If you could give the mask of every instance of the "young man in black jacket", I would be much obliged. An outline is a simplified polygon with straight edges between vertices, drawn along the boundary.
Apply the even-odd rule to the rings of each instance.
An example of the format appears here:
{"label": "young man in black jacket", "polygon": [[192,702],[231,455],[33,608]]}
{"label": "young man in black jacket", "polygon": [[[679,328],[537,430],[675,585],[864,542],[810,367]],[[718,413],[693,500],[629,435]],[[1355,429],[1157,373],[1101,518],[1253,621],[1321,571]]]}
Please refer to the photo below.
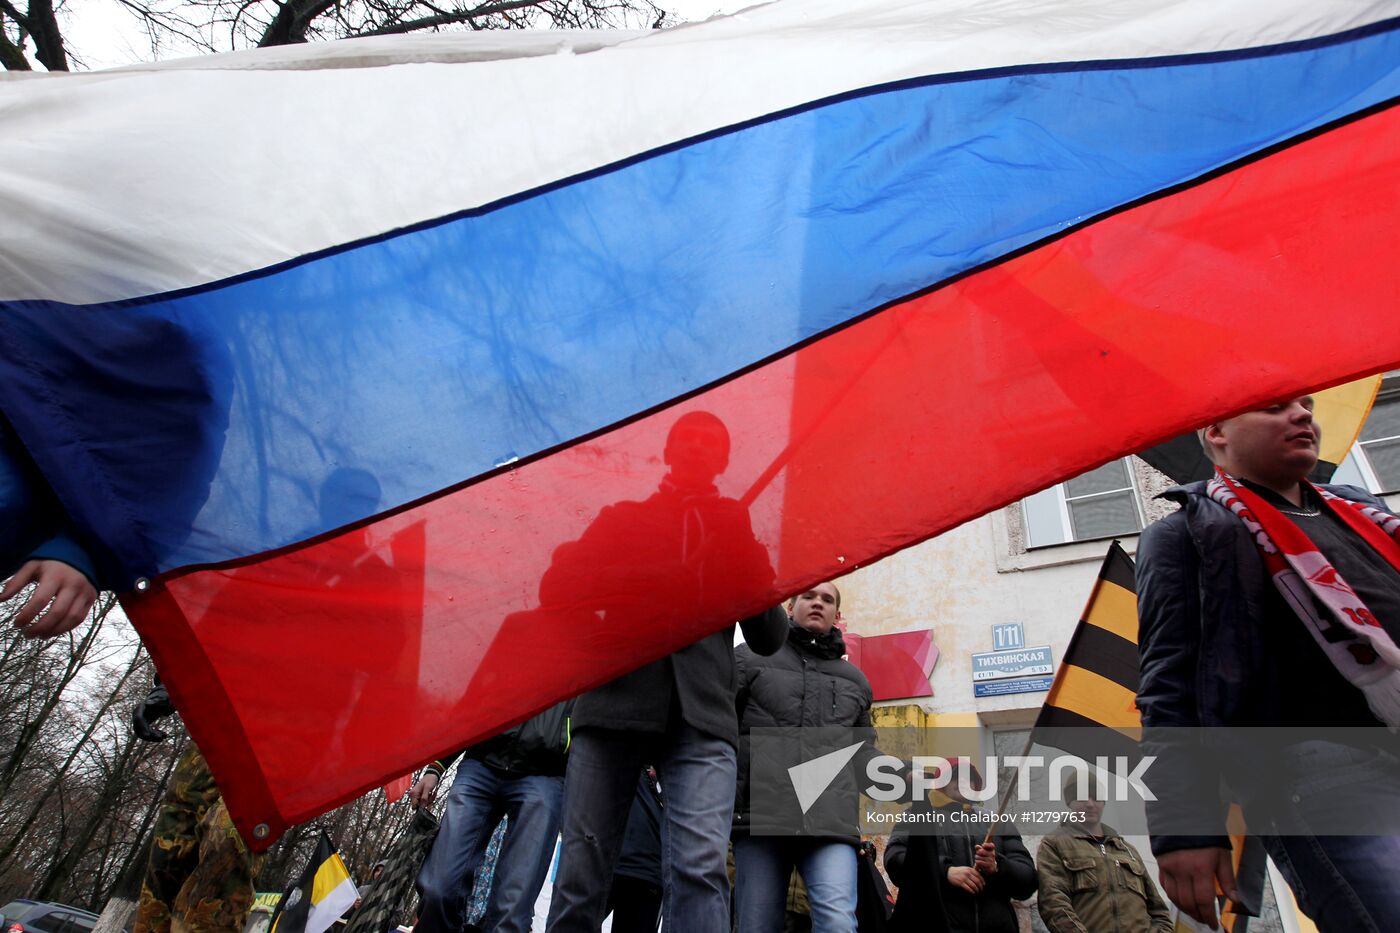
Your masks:
{"label": "young man in black jacket", "polygon": [[[1198,432],[1217,476],[1162,493],[1182,508],[1143,531],[1137,562],[1141,673],[1138,695],[1146,745],[1155,755],[1148,818],[1164,891],[1184,912],[1215,928],[1215,885],[1230,894],[1235,886],[1219,794],[1222,779],[1314,922],[1324,931],[1386,930],[1400,922],[1400,770],[1389,729],[1400,726],[1400,522],[1376,498],[1352,486],[1316,486],[1306,481],[1317,461],[1319,439],[1310,397],[1300,397],[1217,421]],[[1290,742],[1266,765],[1254,744],[1280,734]]]}
{"label": "young man in black jacket", "polygon": [[[751,804],[750,729],[849,726],[859,730],[852,738],[870,739],[872,691],[865,675],[846,659],[842,632],[834,626],[840,618],[840,592],[830,581],[813,587],[789,601],[790,620],[786,643],[774,654],[765,657],[742,645],[735,653],[739,674],[736,704],[740,721],[740,764],[733,837],[736,873],[736,916],[738,933],[758,933],[782,929],[789,878],[795,866],[807,889],[813,933],[854,933],[857,892],[857,849],[861,839],[854,825],[848,835],[751,835]],[[877,750],[869,740],[857,755],[857,771]]]}
{"label": "young man in black jacket", "polygon": [[[552,896],[548,928],[553,933],[596,933],[606,914],[609,893],[640,768],[650,763],[656,768],[666,799],[663,838],[663,911],[665,927],[687,933],[728,933],[730,913],[726,853],[732,814],[738,729],[733,702],[735,686],[734,629],[732,625],[578,697],[566,784],[560,862]],[[698,607],[738,606],[771,589],[774,577],[766,548],[755,538],[744,503],[720,494],[714,481],[728,466],[731,439],[722,421],[710,412],[692,411],[676,419],[662,453],[668,472],[650,498],[605,506],[579,540],[559,546],[539,588],[542,607],[567,607],[642,626],[677,626]],[[769,654],[780,646],[786,618],[778,606],[741,620],[746,643]],[[661,591],[671,595],[662,606],[637,594]]]}
{"label": "young man in black jacket", "polygon": [[943,791],[952,801],[935,808],[923,804],[919,809],[936,809],[942,817],[929,823],[940,828],[935,835],[912,835],[903,830],[893,833],[885,851],[885,868],[891,880],[899,889],[890,928],[898,933],[945,931],[952,933],[1018,933],[1019,926],[1012,900],[1025,900],[1037,892],[1037,875],[1034,863],[1013,825],[999,822],[990,842],[985,842],[987,822],[971,818],[979,808],[961,792],[956,771],[966,767],[971,789],[981,790],[981,774],[967,761],[954,762],[954,774]]}

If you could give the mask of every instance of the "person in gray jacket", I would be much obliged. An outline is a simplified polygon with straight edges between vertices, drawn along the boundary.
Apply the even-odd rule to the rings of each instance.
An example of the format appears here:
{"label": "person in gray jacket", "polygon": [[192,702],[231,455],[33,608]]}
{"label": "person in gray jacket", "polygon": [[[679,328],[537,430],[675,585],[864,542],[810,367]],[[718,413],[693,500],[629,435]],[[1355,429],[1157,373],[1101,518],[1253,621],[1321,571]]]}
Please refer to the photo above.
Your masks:
{"label": "person in gray jacket", "polygon": [[[795,867],[806,886],[813,933],[854,933],[857,893],[857,849],[861,838],[853,825],[847,835],[751,835],[751,799],[750,732],[753,728],[855,726],[861,739],[873,739],[870,715],[872,691],[866,676],[845,658],[845,643],[839,628],[841,594],[832,582],[823,582],[794,597],[788,604],[790,616],[786,643],[774,654],[764,657],[745,645],[735,651],[740,680],[736,701],[740,722],[740,764],[733,837],[736,874],[736,920],[739,933],[761,933],[782,928],[790,877]],[[868,740],[857,757],[857,768],[878,751]]]}

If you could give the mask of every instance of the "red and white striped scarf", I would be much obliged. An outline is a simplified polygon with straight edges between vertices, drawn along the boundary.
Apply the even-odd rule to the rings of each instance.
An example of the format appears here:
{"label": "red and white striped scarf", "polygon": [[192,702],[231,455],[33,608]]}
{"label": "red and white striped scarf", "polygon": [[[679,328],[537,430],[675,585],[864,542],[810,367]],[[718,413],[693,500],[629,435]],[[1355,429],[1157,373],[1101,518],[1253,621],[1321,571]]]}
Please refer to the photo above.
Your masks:
{"label": "red and white striped scarf", "polygon": [[[1390,728],[1400,727],[1400,649],[1361,599],[1302,530],[1266,501],[1220,468],[1206,486],[1208,495],[1238,517],[1250,532],[1277,589],[1342,675],[1363,692],[1373,713]],[[1400,572],[1400,518],[1372,506],[1343,499],[1310,484],[1323,506],[1393,566]]]}

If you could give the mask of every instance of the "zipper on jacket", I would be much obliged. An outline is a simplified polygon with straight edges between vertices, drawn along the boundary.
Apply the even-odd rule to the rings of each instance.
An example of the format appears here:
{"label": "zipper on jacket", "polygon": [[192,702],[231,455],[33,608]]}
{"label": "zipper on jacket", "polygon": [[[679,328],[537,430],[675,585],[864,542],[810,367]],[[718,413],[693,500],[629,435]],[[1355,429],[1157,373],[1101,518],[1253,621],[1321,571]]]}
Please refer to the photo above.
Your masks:
{"label": "zipper on jacket", "polygon": [[[1114,878],[1114,888],[1121,888],[1125,887],[1120,871],[1114,871],[1117,867],[1113,860],[1108,859],[1106,853],[1106,845],[1108,838],[1105,833],[1104,841],[1100,843],[1101,852],[1104,856],[1104,870]],[[1118,909],[1119,895],[1115,890],[1112,900],[1114,927],[1114,931],[1120,931],[1122,927],[1120,922]]]}

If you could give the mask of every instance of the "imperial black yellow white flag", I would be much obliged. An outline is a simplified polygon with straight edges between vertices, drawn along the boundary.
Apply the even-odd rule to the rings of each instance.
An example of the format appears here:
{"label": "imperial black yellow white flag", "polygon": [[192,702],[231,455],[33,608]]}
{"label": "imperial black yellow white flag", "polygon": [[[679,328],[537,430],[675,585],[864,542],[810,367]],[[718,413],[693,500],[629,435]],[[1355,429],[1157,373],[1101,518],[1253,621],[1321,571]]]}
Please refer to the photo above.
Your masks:
{"label": "imperial black yellow white flag", "polygon": [[278,917],[273,926],[273,933],[323,933],[353,906],[359,894],[342,859],[325,832],[322,830],[310,862],[296,885],[284,897]]}

